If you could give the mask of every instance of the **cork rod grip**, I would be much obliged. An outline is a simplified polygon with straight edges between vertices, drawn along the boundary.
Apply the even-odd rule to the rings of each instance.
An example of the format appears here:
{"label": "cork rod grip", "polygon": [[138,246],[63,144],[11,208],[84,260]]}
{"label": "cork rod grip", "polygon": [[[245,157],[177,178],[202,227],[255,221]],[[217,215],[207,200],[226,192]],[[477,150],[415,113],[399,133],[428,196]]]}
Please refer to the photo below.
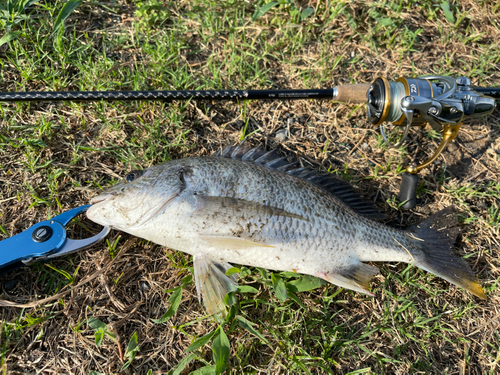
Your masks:
{"label": "cork rod grip", "polygon": [[333,98],[335,101],[346,102],[356,104],[360,104],[368,102],[366,97],[368,89],[370,88],[371,84],[367,83],[365,84],[357,84],[337,86],[337,96]]}

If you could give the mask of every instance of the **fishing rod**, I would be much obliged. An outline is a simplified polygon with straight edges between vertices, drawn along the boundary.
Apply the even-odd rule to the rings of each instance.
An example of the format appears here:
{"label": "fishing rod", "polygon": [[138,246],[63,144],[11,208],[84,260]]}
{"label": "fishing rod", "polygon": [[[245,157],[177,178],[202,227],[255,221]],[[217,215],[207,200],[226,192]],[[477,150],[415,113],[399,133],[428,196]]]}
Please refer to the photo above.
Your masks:
{"label": "fishing rod", "polygon": [[[32,101],[134,101],[213,100],[284,100],[307,99],[326,99],[355,104],[366,103],[368,119],[375,126],[379,126],[383,138],[389,147],[397,148],[403,145],[411,127],[421,127],[428,124],[436,131],[442,134],[441,142],[431,157],[418,165],[410,164],[402,175],[401,187],[398,197],[404,209],[413,209],[416,205],[416,194],[418,179],[418,172],[425,168],[435,161],[450,142],[455,139],[464,120],[471,118],[490,114],[495,110],[496,101],[500,101],[500,87],[490,88],[473,87],[469,78],[465,77],[454,78],[447,76],[425,76],[416,78],[402,77],[393,82],[379,76],[372,84],[341,85],[330,89],[268,90],[189,90],[167,91],[81,91],[41,92],[22,92],[0,93],[0,101],[7,102]],[[386,123],[404,127],[403,134],[399,141],[395,143],[389,141],[385,128]]]}

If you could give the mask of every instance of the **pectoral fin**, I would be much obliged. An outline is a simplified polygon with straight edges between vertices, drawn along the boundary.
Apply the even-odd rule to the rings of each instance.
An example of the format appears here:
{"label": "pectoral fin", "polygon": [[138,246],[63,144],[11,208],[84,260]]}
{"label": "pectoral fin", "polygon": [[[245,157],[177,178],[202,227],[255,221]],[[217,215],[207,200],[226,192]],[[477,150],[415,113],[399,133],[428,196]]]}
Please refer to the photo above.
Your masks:
{"label": "pectoral fin", "polygon": [[232,266],[229,263],[213,261],[209,256],[204,254],[194,256],[194,264],[195,283],[199,300],[203,297],[204,304],[209,314],[211,315],[225,311],[224,299],[226,294],[237,289],[236,276],[234,275],[230,277],[226,275],[226,271]]}
{"label": "pectoral fin", "polygon": [[198,212],[210,212],[216,214],[224,214],[230,217],[255,217],[267,215],[271,216],[275,215],[278,216],[289,217],[302,220],[307,220],[306,218],[279,208],[259,203],[237,198],[227,197],[205,196],[198,195],[200,196],[196,196],[197,204],[195,214]]}

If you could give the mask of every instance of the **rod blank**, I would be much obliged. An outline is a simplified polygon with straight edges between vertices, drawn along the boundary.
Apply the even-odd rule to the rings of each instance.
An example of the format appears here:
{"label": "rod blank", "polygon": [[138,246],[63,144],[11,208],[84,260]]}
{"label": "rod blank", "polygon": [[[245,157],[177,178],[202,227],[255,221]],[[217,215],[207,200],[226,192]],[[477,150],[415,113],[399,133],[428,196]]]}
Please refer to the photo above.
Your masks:
{"label": "rod blank", "polygon": [[22,92],[0,93],[0,101],[7,102],[32,101],[98,101],[102,100],[107,101],[161,101],[184,100],[243,100],[250,99],[265,100],[288,99],[333,99],[333,89],[319,89],[317,90],[190,90],[168,91],[80,91],[40,92]]}

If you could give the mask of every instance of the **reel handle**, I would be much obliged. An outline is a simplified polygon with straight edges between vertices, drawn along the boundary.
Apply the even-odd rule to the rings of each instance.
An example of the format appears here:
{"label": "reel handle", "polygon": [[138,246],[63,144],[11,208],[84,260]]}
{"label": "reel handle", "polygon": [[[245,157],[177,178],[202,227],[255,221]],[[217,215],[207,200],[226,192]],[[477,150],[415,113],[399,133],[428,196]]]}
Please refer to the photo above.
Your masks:
{"label": "reel handle", "polygon": [[400,191],[397,197],[398,200],[403,203],[401,207],[404,209],[411,209],[415,208],[417,201],[416,197],[416,193],[418,181],[418,174],[412,174],[405,172],[402,175]]}

